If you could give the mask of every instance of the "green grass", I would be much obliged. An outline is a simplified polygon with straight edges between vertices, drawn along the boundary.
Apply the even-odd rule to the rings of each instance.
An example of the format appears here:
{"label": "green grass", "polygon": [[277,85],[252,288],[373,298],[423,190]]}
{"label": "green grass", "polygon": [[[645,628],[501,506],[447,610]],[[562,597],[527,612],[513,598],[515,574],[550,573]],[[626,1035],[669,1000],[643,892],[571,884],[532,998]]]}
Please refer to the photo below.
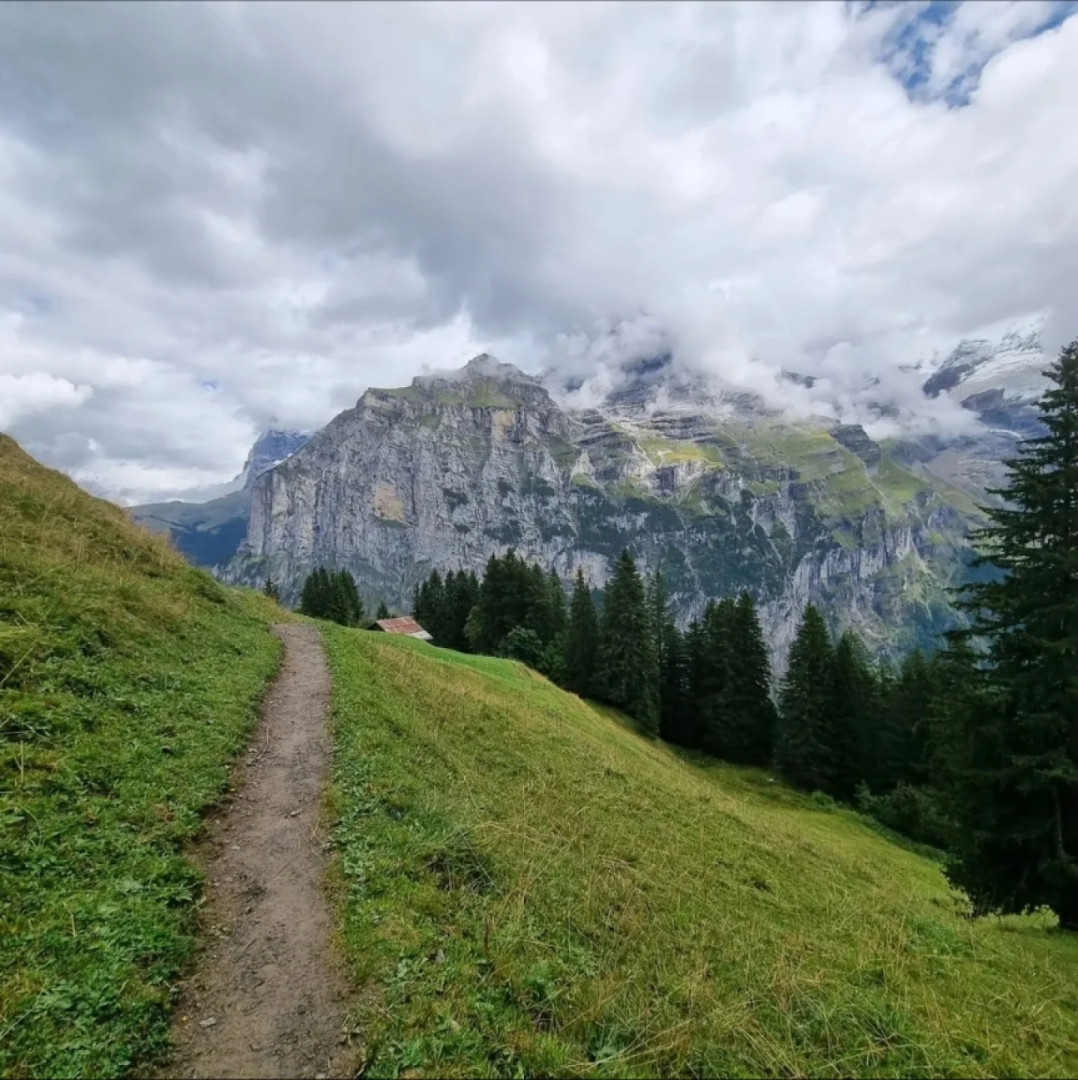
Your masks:
{"label": "green grass", "polygon": [[418,401],[423,399],[424,395],[422,388],[413,385],[393,388],[377,388],[374,393],[396,398],[402,398],[411,401]]}
{"label": "green grass", "polygon": [[787,422],[777,423],[766,421],[753,425],[725,422],[716,429],[715,436],[720,445],[726,448],[726,459],[749,466],[755,464],[770,468],[789,466],[795,467],[802,481],[812,481],[825,478],[843,464],[849,464],[849,459],[859,460],[835,440],[826,429],[812,424]]}
{"label": "green grass", "polygon": [[5,436],[0,436],[0,1034],[0,1076],[117,1076],[153,1060],[167,1045],[169,990],[189,952],[200,878],[180,848],[200,827],[201,812],[228,784],[228,760],[241,747],[280,651],[267,623],[282,613],[258,595],[220,588],[206,573],[189,568],[164,542],[132,524],[120,509],[86,495],[67,479],[38,465]]}
{"label": "green grass", "polygon": [[875,479],[876,486],[883,495],[888,511],[894,516],[900,516],[917,497],[933,489],[928,483],[902,467],[889,457],[884,456]]}
{"label": "green grass", "polygon": [[654,435],[640,436],[636,442],[652,463],[658,466],[686,463],[698,463],[719,467],[723,466],[723,457],[718,447],[712,444],[683,440],[673,440]]}
{"label": "green grass", "polygon": [[936,861],[891,842],[851,812],[791,792],[759,772],[688,761],[512,662],[463,656],[407,640],[329,627],[325,631],[334,680],[336,846],[345,940],[351,970],[366,990],[357,1020],[368,1041],[367,1076],[950,1075],[1072,1075],[1078,1067],[1078,945],[1040,917],[972,922],[962,916]]}

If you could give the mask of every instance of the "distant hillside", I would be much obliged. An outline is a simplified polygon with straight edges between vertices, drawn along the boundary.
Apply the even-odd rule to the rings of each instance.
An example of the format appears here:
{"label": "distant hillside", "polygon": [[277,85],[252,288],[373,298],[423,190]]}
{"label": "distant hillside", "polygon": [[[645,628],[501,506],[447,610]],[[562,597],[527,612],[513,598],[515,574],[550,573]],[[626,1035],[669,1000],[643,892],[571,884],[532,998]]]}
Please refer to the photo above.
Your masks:
{"label": "distant hillside", "polygon": [[146,1065],[166,1044],[171,986],[188,952],[199,879],[192,865],[179,854],[181,843],[199,828],[201,811],[218,797],[227,782],[229,758],[241,747],[267,680],[276,667],[279,645],[267,631],[272,608],[260,597],[224,588],[175,554],[163,540],[134,525],[120,508],[85,494],[69,479],[32,461],[9,437],[0,435],[0,941],[0,1076],[115,1076]]}
{"label": "distant hillside", "polygon": [[135,521],[152,531],[169,535],[174,546],[191,564],[209,568],[228,561],[246,537],[250,508],[250,486],[264,473],[282,462],[310,439],[309,432],[271,429],[262,434],[251,448],[242,471],[217,497],[204,502],[173,501],[131,507],[128,512]]}
{"label": "distant hillside", "polygon": [[153,532],[169,536],[174,547],[193,565],[208,568],[227,561],[235,552],[246,536],[250,501],[249,490],[236,491],[204,503],[191,503],[175,500],[170,502],[132,507],[128,512],[136,522]]}
{"label": "distant hillside", "polygon": [[935,861],[887,838],[851,812],[793,793],[763,773],[688,761],[513,662],[466,656],[406,639],[326,627],[334,681],[336,845],[351,969],[369,987],[357,1023],[368,1048],[368,1074],[380,1076],[928,1076],[1073,1075],[1078,1066],[1078,943],[1036,917],[968,922]]}

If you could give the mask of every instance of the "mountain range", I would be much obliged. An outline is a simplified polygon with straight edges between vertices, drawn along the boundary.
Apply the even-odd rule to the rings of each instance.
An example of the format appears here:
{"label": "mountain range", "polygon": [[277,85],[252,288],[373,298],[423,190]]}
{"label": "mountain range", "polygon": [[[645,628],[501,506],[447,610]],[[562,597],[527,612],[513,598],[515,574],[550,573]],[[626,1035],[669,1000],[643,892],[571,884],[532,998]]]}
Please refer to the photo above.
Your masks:
{"label": "mountain range", "polygon": [[926,397],[948,394],[977,418],[963,435],[873,440],[860,425],[817,419],[793,420],[759,398],[677,373],[667,356],[637,362],[626,381],[594,408],[570,409],[539,380],[485,354],[455,372],[418,376],[408,387],[370,390],[315,434],[272,431],[261,437],[233,491],[206,504],[166,503],[132,509],[134,517],[153,528],[169,530],[180,550],[228,581],[255,585],[272,576],[286,600],[294,599],[305,574],[318,563],[349,568],[368,599],[407,609],[414,584],[432,570],[481,569],[490,555],[512,546],[568,578],[580,567],[600,587],[615,556],[627,545],[649,567],[662,567],[675,611],[682,622],[701,612],[708,599],[748,588],[756,596],[775,656],[781,664],[798,616],[808,602],[819,603],[835,627],[853,626],[880,652],[898,652],[930,641],[955,619],[947,589],[964,579],[971,556],[966,533],[984,519],[979,508],[1020,438],[1034,432],[1043,358],[1036,335],[1014,332],[997,342],[965,341],[923,383]]}

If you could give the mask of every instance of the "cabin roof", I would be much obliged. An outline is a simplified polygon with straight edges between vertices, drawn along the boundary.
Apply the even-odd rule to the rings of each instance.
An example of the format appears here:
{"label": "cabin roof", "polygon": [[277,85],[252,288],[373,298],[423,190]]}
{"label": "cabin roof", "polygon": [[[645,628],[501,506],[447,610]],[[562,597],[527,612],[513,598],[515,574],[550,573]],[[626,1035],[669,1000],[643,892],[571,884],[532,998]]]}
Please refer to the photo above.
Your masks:
{"label": "cabin roof", "polygon": [[378,629],[387,633],[400,634],[419,637],[429,640],[431,635],[411,617],[399,617],[389,619],[379,620],[374,624]]}

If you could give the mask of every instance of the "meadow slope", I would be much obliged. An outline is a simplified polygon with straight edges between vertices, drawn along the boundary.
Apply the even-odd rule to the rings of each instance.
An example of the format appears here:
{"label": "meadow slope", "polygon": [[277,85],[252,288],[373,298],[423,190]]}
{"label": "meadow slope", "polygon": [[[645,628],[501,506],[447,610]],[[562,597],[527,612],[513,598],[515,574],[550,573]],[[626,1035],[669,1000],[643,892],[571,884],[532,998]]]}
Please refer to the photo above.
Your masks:
{"label": "meadow slope", "polygon": [[936,862],[882,836],[853,813],[792,792],[761,773],[684,759],[514,662],[464,656],[414,641],[325,626],[334,683],[336,862],[349,964],[366,991],[357,1024],[367,1041],[368,1075],[787,1076],[1073,1075],[1078,1069],[1078,940],[1059,932],[1048,917],[969,921]]}
{"label": "meadow slope", "polygon": [[222,589],[206,573],[189,568],[164,542],[132,524],[119,508],[85,494],[66,478],[35,463],[9,438],[0,434],[0,1047],[0,1076],[116,1076],[146,1064],[167,1045],[170,987],[189,952],[199,877],[180,849],[227,784],[229,758],[242,746],[266,684],[277,667],[280,645],[267,628],[280,611],[255,594]]}

